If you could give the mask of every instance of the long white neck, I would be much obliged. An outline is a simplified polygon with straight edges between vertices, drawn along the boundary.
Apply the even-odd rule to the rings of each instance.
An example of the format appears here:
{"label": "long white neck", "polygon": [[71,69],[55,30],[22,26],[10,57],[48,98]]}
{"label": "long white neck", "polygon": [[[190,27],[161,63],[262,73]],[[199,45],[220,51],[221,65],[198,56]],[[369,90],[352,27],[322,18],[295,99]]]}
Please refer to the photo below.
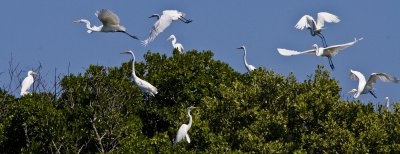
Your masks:
{"label": "long white neck", "polygon": [[388,109],[390,105],[389,99],[387,99],[386,106]]}
{"label": "long white neck", "polygon": [[247,67],[248,64],[246,58],[246,48],[243,48],[244,52],[243,61],[244,59],[244,63]]}
{"label": "long white neck", "polygon": [[319,49],[318,45],[313,46],[315,47],[316,52],[315,52],[317,56],[321,56],[323,54],[321,53],[320,52],[320,47]]}
{"label": "long white neck", "polygon": [[189,121],[188,126],[190,128],[192,124],[192,116],[190,114],[190,110],[188,110]]}
{"label": "long white neck", "polygon": [[176,44],[176,37],[172,37],[171,40],[172,38],[171,42],[173,46],[174,45]]}
{"label": "long white neck", "polygon": [[133,53],[132,55],[133,59],[132,64],[132,74],[134,78],[135,80],[137,76],[136,77],[135,70],[135,57]]}
{"label": "long white neck", "polygon": [[90,21],[89,21],[85,19],[80,20],[86,24],[86,28],[89,30],[94,31],[99,31],[96,27],[96,26],[91,27],[91,25]]}

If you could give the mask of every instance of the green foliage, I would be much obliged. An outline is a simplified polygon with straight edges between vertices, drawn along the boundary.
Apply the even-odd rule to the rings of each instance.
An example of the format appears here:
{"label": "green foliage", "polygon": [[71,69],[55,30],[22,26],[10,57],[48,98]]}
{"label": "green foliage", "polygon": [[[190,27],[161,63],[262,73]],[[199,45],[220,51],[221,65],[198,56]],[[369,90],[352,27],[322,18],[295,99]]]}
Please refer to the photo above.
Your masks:
{"label": "green foliage", "polygon": [[[330,72],[320,67],[304,81],[299,83],[292,73],[286,77],[260,67],[252,73],[240,74],[224,63],[213,59],[213,53],[209,51],[191,51],[181,54],[174,50],[172,57],[149,52],[144,55],[145,62],[135,62],[136,76],[147,81],[158,88],[159,92],[155,97],[144,95],[131,79],[132,61],[124,63],[119,67],[108,67],[91,65],[83,74],[68,74],[61,80],[62,94],[56,101],[50,93],[37,93],[17,99],[0,89],[0,153],[104,153],[108,152],[123,153],[381,153],[400,153],[400,117],[399,106],[395,103],[393,111],[388,111],[381,107],[374,111],[374,105],[340,100],[340,88],[338,82],[330,77]],[[188,121],[186,108],[193,105],[199,108],[192,110],[193,124],[188,133],[192,143],[181,142],[174,148],[172,142],[180,126]]]}

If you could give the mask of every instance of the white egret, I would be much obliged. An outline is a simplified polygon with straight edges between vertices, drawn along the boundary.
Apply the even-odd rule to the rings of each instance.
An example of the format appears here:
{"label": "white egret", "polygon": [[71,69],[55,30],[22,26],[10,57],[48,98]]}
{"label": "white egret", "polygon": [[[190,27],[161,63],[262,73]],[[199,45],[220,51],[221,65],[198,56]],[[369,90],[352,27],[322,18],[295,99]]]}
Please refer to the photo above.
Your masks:
{"label": "white egret", "polygon": [[29,92],[28,90],[33,83],[34,83],[34,79],[33,75],[34,75],[38,74],[30,70],[29,72],[28,70],[27,77],[22,81],[21,86],[21,91],[20,95],[23,96],[30,93]]}
{"label": "white egret", "polygon": [[179,53],[182,54],[184,53],[184,49],[182,44],[181,43],[177,43],[176,41],[176,37],[174,35],[170,35],[167,40],[171,40],[172,45],[174,49],[178,49]]}
{"label": "white egret", "polygon": [[317,22],[309,15],[304,15],[298,22],[295,26],[295,28],[302,30],[305,28],[306,28],[310,30],[312,36],[318,35],[322,40],[324,48],[325,47],[327,47],[326,41],[324,37],[321,32],[324,27],[324,22],[333,23],[331,22],[336,23],[340,22],[340,19],[335,15],[331,14],[327,12],[319,12],[318,14],[318,18]]}
{"label": "white egret", "polygon": [[387,110],[389,110],[390,104],[389,97],[385,97],[386,102],[385,107],[386,105]]}
{"label": "white egret", "polygon": [[330,46],[328,47],[318,47],[317,43],[313,45],[314,49],[309,50],[301,52],[286,49],[278,48],[277,49],[280,54],[284,56],[290,56],[304,54],[315,54],[316,56],[320,56],[327,57],[329,61],[329,64],[332,70],[334,70],[334,66],[332,61],[332,57],[339,53],[338,52],[351,46],[357,42],[363,39],[363,38],[358,39],[358,41],[355,37],[355,40],[351,42],[343,44]]}
{"label": "white egret", "polygon": [[152,85],[146,81],[141,79],[140,78],[136,76],[135,72],[135,68],[134,66],[135,62],[135,58],[134,53],[130,50],[126,52],[122,52],[121,54],[131,54],[133,59],[132,64],[132,75],[134,79],[135,84],[140,88],[142,92],[148,94],[152,96],[156,96],[154,95],[158,93],[158,92],[157,88]]}
{"label": "white egret", "polygon": [[81,19],[73,21],[75,23],[85,23],[88,30],[87,31],[88,33],[97,32],[120,32],[124,33],[133,38],[139,40],[138,37],[132,35],[127,32],[126,33],[126,28],[123,26],[119,25],[120,21],[120,19],[116,14],[109,10],[105,9],[101,9],[101,10],[96,12],[95,14],[98,18],[103,24],[104,25],[90,27],[92,26],[91,25],[89,21],[85,19]]}
{"label": "white egret", "polygon": [[182,124],[179,129],[175,139],[174,141],[174,145],[175,147],[177,143],[181,141],[185,138],[187,139],[185,140],[189,143],[191,142],[190,138],[188,134],[188,130],[191,128],[192,124],[192,116],[190,115],[190,111],[195,108],[197,107],[191,106],[187,108],[187,110],[189,118],[189,123],[187,124]]}
{"label": "white egret", "polygon": [[158,20],[156,22],[153,26],[148,38],[142,42],[145,47],[147,45],[152,41],[162,32],[175,20],[180,20],[183,22],[188,24],[189,23],[193,21],[185,18],[185,13],[177,11],[178,10],[165,10],[161,16],[157,14],[154,14],[148,18],[157,17]]}
{"label": "white egret", "polygon": [[360,94],[365,94],[369,93],[374,96],[373,97],[377,98],[377,97],[373,91],[372,92],[373,86],[376,82],[377,79],[379,79],[384,82],[386,82],[399,83],[400,81],[395,77],[385,73],[372,73],[369,78],[368,81],[365,78],[363,74],[358,71],[355,71],[351,69],[350,72],[351,72],[350,77],[350,78],[359,80],[358,89],[353,89],[347,93],[354,93],[354,98],[358,98]]}
{"label": "white egret", "polygon": [[244,63],[245,66],[249,73],[255,70],[256,68],[252,65],[248,64],[246,58],[246,50],[245,46],[242,46],[236,49],[243,49],[244,53],[243,57]]}

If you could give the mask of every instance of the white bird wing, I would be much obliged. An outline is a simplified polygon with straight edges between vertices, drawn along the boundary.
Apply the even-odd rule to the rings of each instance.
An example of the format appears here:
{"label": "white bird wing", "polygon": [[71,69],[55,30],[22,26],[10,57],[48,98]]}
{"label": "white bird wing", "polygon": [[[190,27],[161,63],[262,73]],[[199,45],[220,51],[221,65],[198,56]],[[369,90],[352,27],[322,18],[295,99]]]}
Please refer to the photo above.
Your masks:
{"label": "white bird wing", "polygon": [[98,18],[103,24],[104,25],[119,25],[120,21],[120,19],[116,14],[109,10],[103,9],[101,10],[96,12],[96,14],[95,14]]}
{"label": "white bird wing", "polygon": [[315,20],[313,19],[314,18],[308,15],[304,15],[298,22],[295,26],[295,28],[302,30],[305,28],[312,28],[313,24],[314,26]]}
{"label": "white bird wing", "polygon": [[166,15],[171,17],[175,20],[177,20],[178,17],[185,17],[185,13],[181,12],[180,12],[177,10],[164,10],[163,13],[163,15]]}
{"label": "white bird wing", "polygon": [[185,134],[187,142],[190,143],[191,141],[189,136],[186,132],[186,136]]}
{"label": "white bird wing", "polygon": [[332,22],[336,23],[340,22],[340,20],[337,16],[327,12],[321,12],[319,13],[318,14],[318,18],[317,23],[316,25],[318,29],[320,29],[324,26],[324,22],[328,22],[330,23]]}
{"label": "white bird wing", "polygon": [[178,132],[174,141],[176,145],[177,142],[179,142],[184,139],[189,129],[188,125],[184,124],[182,124],[178,131]]}
{"label": "white bird wing", "polygon": [[172,18],[169,16],[164,14],[162,15],[161,15],[160,19],[156,21],[156,22],[153,26],[148,38],[147,39],[143,41],[143,45],[145,46],[149,44],[152,41],[162,32],[172,23]]}
{"label": "white bird wing", "polygon": [[148,82],[137,77],[137,81],[139,82],[136,82],[141,89],[147,92],[151,92],[150,94],[154,96],[154,94],[157,94],[158,92],[157,88],[152,85]]}
{"label": "white bird wing", "polygon": [[26,92],[30,87],[33,83],[34,81],[33,77],[31,76],[27,76],[23,81],[21,84],[21,95],[25,93],[26,93]]}
{"label": "white bird wing", "polygon": [[359,41],[363,39],[363,38],[358,39],[358,41],[355,37],[355,40],[351,42],[343,44],[330,46],[324,49],[324,52],[331,56],[335,56],[338,52],[351,46]]}
{"label": "white bird wing", "polygon": [[302,54],[315,54],[316,52],[316,50],[314,49],[309,50],[301,52],[298,51],[285,49],[281,48],[277,48],[278,52],[282,55],[285,56],[290,56]]}
{"label": "white bird wing", "polygon": [[174,46],[174,48],[177,48],[182,54],[184,52],[184,48],[182,44],[180,43],[176,43]]}
{"label": "white bird wing", "polygon": [[368,89],[372,89],[373,85],[375,84],[377,79],[379,79],[384,82],[386,82],[399,83],[400,81],[395,77],[385,73],[372,73],[369,78],[367,82],[366,86]]}
{"label": "white bird wing", "polygon": [[351,79],[358,79],[359,81],[358,87],[358,91],[362,92],[361,91],[365,88],[364,87],[366,84],[366,80],[363,74],[358,71],[350,70],[351,73],[350,76]]}

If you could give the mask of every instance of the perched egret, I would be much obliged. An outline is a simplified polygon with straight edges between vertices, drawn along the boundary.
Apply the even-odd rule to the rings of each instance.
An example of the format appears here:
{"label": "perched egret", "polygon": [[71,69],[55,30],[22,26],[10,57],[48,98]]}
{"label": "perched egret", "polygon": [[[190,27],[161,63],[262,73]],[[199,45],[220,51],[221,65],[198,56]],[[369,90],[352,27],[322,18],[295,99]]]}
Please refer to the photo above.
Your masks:
{"label": "perched egret", "polygon": [[331,22],[336,23],[340,22],[340,19],[335,15],[331,14],[327,12],[319,12],[318,14],[318,18],[317,22],[309,15],[304,15],[298,22],[295,26],[295,28],[302,30],[305,28],[309,29],[311,33],[312,36],[318,35],[322,40],[324,48],[325,47],[327,47],[326,41],[324,37],[321,32],[324,27],[324,22],[333,23]]}
{"label": "perched egret", "polygon": [[172,46],[175,48],[173,49],[178,49],[179,53],[182,54],[184,53],[184,49],[182,44],[181,43],[177,43],[176,41],[176,37],[174,35],[170,35],[167,40],[171,40]]}
{"label": "perched egret", "polygon": [[323,47],[318,47],[317,43],[313,45],[314,49],[309,50],[301,52],[286,49],[278,48],[277,49],[280,54],[284,56],[290,56],[304,54],[315,54],[316,56],[320,56],[327,57],[329,61],[329,64],[332,70],[334,70],[334,66],[332,61],[332,57],[339,53],[338,52],[351,46],[357,42],[363,39],[364,38],[359,38],[361,39],[356,39],[353,41],[348,43],[337,45],[330,46],[325,48]]}
{"label": "perched egret", "polygon": [[33,83],[34,83],[34,79],[33,75],[34,75],[38,74],[30,70],[29,72],[28,70],[27,76],[23,81],[21,85],[21,91],[20,95],[23,96],[30,93],[29,92],[28,90]]}
{"label": "perched egret", "polygon": [[188,23],[192,22],[192,20],[189,20],[185,18],[184,19],[185,13],[177,11],[178,10],[165,10],[161,16],[157,14],[154,14],[148,18],[156,17],[158,19],[154,25],[153,26],[149,36],[146,40],[142,41],[143,45],[145,46],[149,44],[152,41],[162,32],[172,23],[172,21],[180,19],[182,22],[189,24]]}
{"label": "perched egret", "polygon": [[389,110],[390,104],[389,97],[385,97],[386,102],[385,107],[386,105],[387,110]]}
{"label": "perched egret", "polygon": [[256,68],[252,65],[248,64],[246,58],[246,50],[245,46],[242,46],[236,49],[243,49],[244,53],[243,57],[244,63],[245,66],[249,73],[255,70]]}
{"label": "perched egret", "polygon": [[73,21],[75,23],[85,23],[88,30],[87,31],[88,33],[97,32],[120,32],[124,33],[133,38],[139,40],[138,37],[132,35],[126,32],[126,28],[120,25],[119,26],[120,20],[120,19],[116,14],[109,10],[105,9],[101,9],[101,10],[96,12],[95,14],[98,18],[103,24],[104,25],[90,27],[92,26],[91,25],[89,21],[85,19],[81,19]]}
{"label": "perched egret", "polygon": [[365,78],[363,74],[358,71],[355,71],[351,69],[350,72],[351,72],[350,77],[350,78],[359,80],[358,89],[353,89],[347,93],[355,93],[354,96],[354,98],[358,98],[360,94],[365,94],[369,93],[374,96],[373,97],[377,98],[377,97],[373,91],[372,92],[373,86],[378,78],[382,81],[384,82],[388,82],[399,83],[400,81],[395,77],[385,73],[372,73],[369,78],[368,81]]}
{"label": "perched egret", "polygon": [[158,93],[157,88],[152,85],[146,81],[141,79],[140,78],[136,76],[135,72],[135,68],[134,66],[135,62],[135,58],[134,53],[130,50],[126,52],[122,52],[121,54],[131,54],[133,58],[132,65],[132,75],[134,79],[134,81],[139,88],[140,88],[142,92],[150,95],[153,96]]}
{"label": "perched egret", "polygon": [[189,144],[191,141],[189,137],[188,132],[188,131],[191,127],[192,123],[192,116],[190,115],[190,111],[195,108],[197,107],[195,107],[191,106],[187,108],[189,119],[189,123],[187,124],[182,124],[178,131],[178,132],[174,141],[174,145],[175,147],[177,143],[181,141],[186,137],[186,140]]}

